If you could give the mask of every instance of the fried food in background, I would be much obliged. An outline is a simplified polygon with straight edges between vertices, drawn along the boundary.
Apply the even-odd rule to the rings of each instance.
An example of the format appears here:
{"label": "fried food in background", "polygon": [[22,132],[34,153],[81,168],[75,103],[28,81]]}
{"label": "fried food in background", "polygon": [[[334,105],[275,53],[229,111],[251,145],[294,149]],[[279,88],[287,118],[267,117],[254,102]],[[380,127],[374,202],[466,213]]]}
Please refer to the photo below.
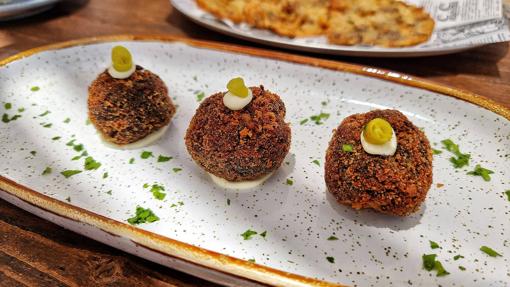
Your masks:
{"label": "fried food in background", "polygon": [[332,0],[328,33],[328,39],[332,44],[347,45],[374,45],[386,47],[400,47],[416,45],[428,40],[434,28],[434,21],[427,12],[420,8],[406,4],[400,1],[390,0]]}
{"label": "fried food in background", "polygon": [[197,0],[198,5],[221,19],[229,19],[236,23],[244,22],[256,28],[267,29],[283,36],[296,37],[327,35],[329,43],[343,45],[374,45],[386,47],[400,47],[416,45],[428,41],[434,29],[434,21],[427,12],[420,8],[395,0],[244,0]]}

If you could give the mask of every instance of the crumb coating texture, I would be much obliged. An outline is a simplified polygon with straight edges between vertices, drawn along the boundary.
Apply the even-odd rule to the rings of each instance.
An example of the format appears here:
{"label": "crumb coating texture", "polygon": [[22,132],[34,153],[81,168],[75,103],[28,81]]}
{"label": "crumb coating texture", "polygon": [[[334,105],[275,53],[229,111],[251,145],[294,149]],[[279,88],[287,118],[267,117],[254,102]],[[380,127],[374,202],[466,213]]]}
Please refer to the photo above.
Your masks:
{"label": "crumb coating texture", "polygon": [[[428,140],[423,132],[412,123],[401,112],[394,110],[376,110],[362,114],[355,114],[345,118],[335,131],[327,149],[325,169],[325,180],[329,191],[339,203],[350,206],[355,209],[370,208],[383,213],[404,216],[416,211],[425,199],[432,182],[432,151]],[[382,156],[369,154],[364,151],[360,141],[360,137],[363,127],[371,120],[378,117],[387,120],[392,126],[397,136],[398,147],[394,156]],[[352,152],[344,152],[342,148],[345,143],[352,146]]]}
{"label": "crumb coating texture", "polygon": [[284,120],[286,109],[279,96],[265,90],[263,86],[250,88],[253,94],[253,101],[240,111],[233,111],[224,106],[223,101],[224,92],[217,93],[205,99],[200,105],[191,121],[186,134],[185,141],[188,150],[194,160],[209,173],[230,181],[241,181],[257,179],[275,170],[280,166],[289,150],[291,139],[290,127]]}
{"label": "crumb coating texture", "polygon": [[167,87],[158,76],[138,65],[135,72],[128,79],[114,79],[106,70],[94,80],[89,88],[88,106],[89,110],[89,118],[96,128],[108,141],[121,145],[132,143],[142,139],[168,124],[175,113],[176,109],[168,95]]}

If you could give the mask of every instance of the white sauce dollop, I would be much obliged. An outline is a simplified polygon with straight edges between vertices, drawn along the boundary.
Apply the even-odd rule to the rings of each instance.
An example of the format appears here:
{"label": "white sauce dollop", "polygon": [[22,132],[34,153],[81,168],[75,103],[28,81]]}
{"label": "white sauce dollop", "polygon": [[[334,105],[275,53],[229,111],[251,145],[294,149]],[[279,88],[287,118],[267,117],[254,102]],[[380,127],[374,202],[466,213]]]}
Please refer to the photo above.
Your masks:
{"label": "white sauce dollop", "polygon": [[136,65],[134,64],[133,63],[130,70],[124,72],[120,72],[114,69],[113,64],[108,68],[108,72],[113,78],[120,79],[124,79],[128,78],[134,73],[136,69]]}
{"label": "white sauce dollop", "polygon": [[223,102],[225,106],[231,110],[235,110],[234,111],[243,109],[243,108],[251,102],[253,98],[253,95],[251,89],[248,89],[248,96],[244,98],[240,97],[237,96],[229,92],[225,93],[223,97]]}
{"label": "white sauce dollop", "polygon": [[214,183],[223,188],[228,189],[236,189],[241,190],[250,189],[258,186],[265,182],[267,179],[271,177],[273,173],[270,173],[258,179],[253,180],[236,182],[230,181],[227,180],[216,176],[210,173],[208,173]]}
{"label": "white sauce dollop", "polygon": [[365,151],[366,152],[370,154],[377,155],[391,156],[395,154],[397,147],[397,139],[395,131],[392,128],[392,136],[390,140],[384,144],[380,145],[373,144],[366,141],[364,135],[364,131],[362,131],[361,136],[361,140],[362,146]]}
{"label": "white sauce dollop", "polygon": [[107,141],[101,133],[100,135],[101,139],[104,144],[109,147],[114,149],[125,150],[130,150],[142,148],[148,146],[152,144],[161,138],[165,133],[169,126],[170,125],[167,125],[139,140],[130,144],[120,145]]}

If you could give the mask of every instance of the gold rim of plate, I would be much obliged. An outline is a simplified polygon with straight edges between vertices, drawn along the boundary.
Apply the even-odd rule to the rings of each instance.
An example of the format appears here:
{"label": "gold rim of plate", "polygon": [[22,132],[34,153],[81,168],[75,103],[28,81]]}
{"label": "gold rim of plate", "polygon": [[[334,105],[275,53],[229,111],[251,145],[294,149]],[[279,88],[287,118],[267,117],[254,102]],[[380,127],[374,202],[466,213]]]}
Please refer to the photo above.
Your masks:
{"label": "gold rim of plate", "polygon": [[[143,230],[122,222],[117,221],[55,199],[32,190],[0,175],[0,188],[26,202],[44,210],[69,219],[94,226],[103,231],[129,239],[146,248],[208,268],[264,283],[279,286],[344,286],[333,283],[286,272],[197,247],[186,243]],[[170,35],[115,35],[78,39],[44,46],[24,51],[0,61],[0,67],[40,52],[96,43],[123,41],[146,41],[181,42],[194,47],[237,53],[291,62],[362,75],[386,80],[439,93],[469,102],[489,110],[510,120],[510,109],[487,98],[473,93],[453,88],[415,77],[391,71],[339,62],[260,49],[206,41],[196,40]]]}

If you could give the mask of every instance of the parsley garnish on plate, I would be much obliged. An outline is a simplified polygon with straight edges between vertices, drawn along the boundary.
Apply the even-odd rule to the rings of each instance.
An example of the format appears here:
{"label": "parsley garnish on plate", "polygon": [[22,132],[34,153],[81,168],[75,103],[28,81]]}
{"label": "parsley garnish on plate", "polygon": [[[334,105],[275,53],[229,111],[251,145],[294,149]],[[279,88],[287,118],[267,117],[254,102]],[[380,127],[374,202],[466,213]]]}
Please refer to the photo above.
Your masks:
{"label": "parsley garnish on plate", "polygon": [[171,160],[172,159],[174,158],[170,156],[166,157],[168,156],[159,155],[158,158],[157,162],[166,162]]}
{"label": "parsley garnish on plate", "polygon": [[264,238],[266,238],[267,232],[268,231],[265,231],[259,234],[259,235]]}
{"label": "parsley garnish on plate", "polygon": [[205,97],[205,94],[202,90],[201,92],[197,92],[196,95],[197,102],[201,102]]}
{"label": "parsley garnish on plate", "polygon": [[102,178],[104,179],[108,177],[108,172],[104,172]]}
{"label": "parsley garnish on plate", "polygon": [[327,259],[327,261],[331,263],[335,263],[335,258],[330,256],[329,256],[325,258]]}
{"label": "parsley garnish on plate", "polygon": [[490,174],[493,174],[494,172],[488,169],[482,167],[478,164],[477,163],[474,170],[467,173],[469,175],[477,176],[481,176],[482,177],[484,181],[490,181],[491,177],[490,178]]}
{"label": "parsley garnish on plate", "polygon": [[149,157],[153,157],[153,153],[150,151],[143,151],[141,154],[141,158],[144,159],[148,159]]}
{"label": "parsley garnish on plate", "polygon": [[130,158],[129,163],[129,164],[133,164],[135,160],[134,158]]}
{"label": "parsley garnish on plate", "polygon": [[300,121],[300,125],[303,125],[308,122],[308,121],[307,117],[306,119],[304,119]]}
{"label": "parsley garnish on plate", "polygon": [[54,141],[59,140],[61,137],[60,136],[56,136],[51,139]]}
{"label": "parsley garnish on plate", "polygon": [[74,175],[78,174],[82,172],[81,170],[65,170],[60,173],[66,178],[68,178]]}
{"label": "parsley garnish on plate", "polygon": [[465,257],[461,255],[455,255],[453,258],[455,261],[460,259]]}
{"label": "parsley garnish on plate", "polygon": [[291,186],[293,185],[294,181],[291,179],[286,179],[286,183],[284,184]]}
{"label": "parsley garnish on plate", "polygon": [[91,157],[90,156],[85,159],[84,168],[86,170],[96,170],[102,165],[100,164],[102,163],[98,162]]}
{"label": "parsley garnish on plate", "polygon": [[510,190],[507,190],[503,193],[506,194],[508,202],[509,200],[510,202]]}
{"label": "parsley garnish on plate", "polygon": [[32,86],[30,90],[33,92],[39,91],[40,89],[41,88],[37,86],[33,86],[33,88]]}
{"label": "parsley garnish on plate", "polygon": [[442,153],[442,151],[441,150],[433,149],[432,150],[432,151],[434,155],[438,155]]}
{"label": "parsley garnish on plate", "polygon": [[323,121],[327,120],[331,114],[322,112],[320,114],[311,116],[310,119],[311,120],[317,125],[322,125],[323,123]]}
{"label": "parsley garnish on plate", "polygon": [[5,103],[4,106],[5,109],[8,110],[12,108],[12,104],[10,103]]}
{"label": "parsley garnish on plate", "polygon": [[436,276],[440,277],[445,276],[449,274],[451,274],[445,270],[441,262],[436,260],[436,254],[425,254],[422,256],[423,264],[423,268],[427,270],[428,271],[436,270]]}
{"label": "parsley garnish on plate", "polygon": [[182,168],[174,168],[172,169],[174,173],[178,173],[178,172],[182,171]]}
{"label": "parsley garnish on plate", "polygon": [[46,111],[41,114],[39,114],[39,117],[43,117],[49,114],[51,112],[47,110],[48,111]]}
{"label": "parsley garnish on plate", "polygon": [[151,223],[159,220],[159,217],[154,214],[151,209],[145,208],[138,206],[136,208],[135,216],[131,217],[132,218],[127,219],[128,223],[135,225],[145,223]]}
{"label": "parsley garnish on plate", "polygon": [[448,139],[441,141],[445,149],[451,152],[455,155],[455,157],[451,157],[450,160],[454,166],[456,168],[460,168],[464,166],[469,165],[470,154],[464,154],[460,152],[459,147],[458,145],[454,143],[451,139]]}
{"label": "parsley garnish on plate", "polygon": [[231,200],[227,198],[227,205],[230,205],[231,201]]}
{"label": "parsley garnish on plate", "polygon": [[320,161],[318,160],[313,160],[312,163],[317,164],[315,165],[320,166]]}
{"label": "parsley garnish on plate", "polygon": [[72,120],[70,118],[66,118],[63,122],[63,123],[67,123],[66,124],[70,122]]}
{"label": "parsley garnish on plate", "polygon": [[440,248],[439,244],[433,241],[430,241],[429,239],[430,247],[431,249],[435,249]]}
{"label": "parsley garnish on plate", "polygon": [[487,246],[482,246],[481,245],[480,250],[483,252],[492,257],[503,256],[491,248]]}
{"label": "parsley garnish on plate", "polygon": [[242,236],[244,240],[250,240],[253,236],[258,234],[257,232],[250,229],[247,230],[243,233],[240,235]]}
{"label": "parsley garnish on plate", "polygon": [[[161,200],[162,200],[166,197],[166,193],[164,193],[165,189],[163,185],[155,184],[154,183],[151,187],[150,191],[156,199]],[[149,184],[145,184],[144,183],[143,188],[148,188],[149,186]]]}
{"label": "parsley garnish on plate", "polygon": [[330,241],[338,240],[339,239],[335,236],[331,236],[326,239]]}
{"label": "parsley garnish on plate", "polygon": [[47,167],[43,170],[42,175],[47,175],[52,173],[52,169],[51,167]]}
{"label": "parsley garnish on plate", "polygon": [[458,268],[462,271],[465,271],[467,269],[463,266],[459,266]]}

